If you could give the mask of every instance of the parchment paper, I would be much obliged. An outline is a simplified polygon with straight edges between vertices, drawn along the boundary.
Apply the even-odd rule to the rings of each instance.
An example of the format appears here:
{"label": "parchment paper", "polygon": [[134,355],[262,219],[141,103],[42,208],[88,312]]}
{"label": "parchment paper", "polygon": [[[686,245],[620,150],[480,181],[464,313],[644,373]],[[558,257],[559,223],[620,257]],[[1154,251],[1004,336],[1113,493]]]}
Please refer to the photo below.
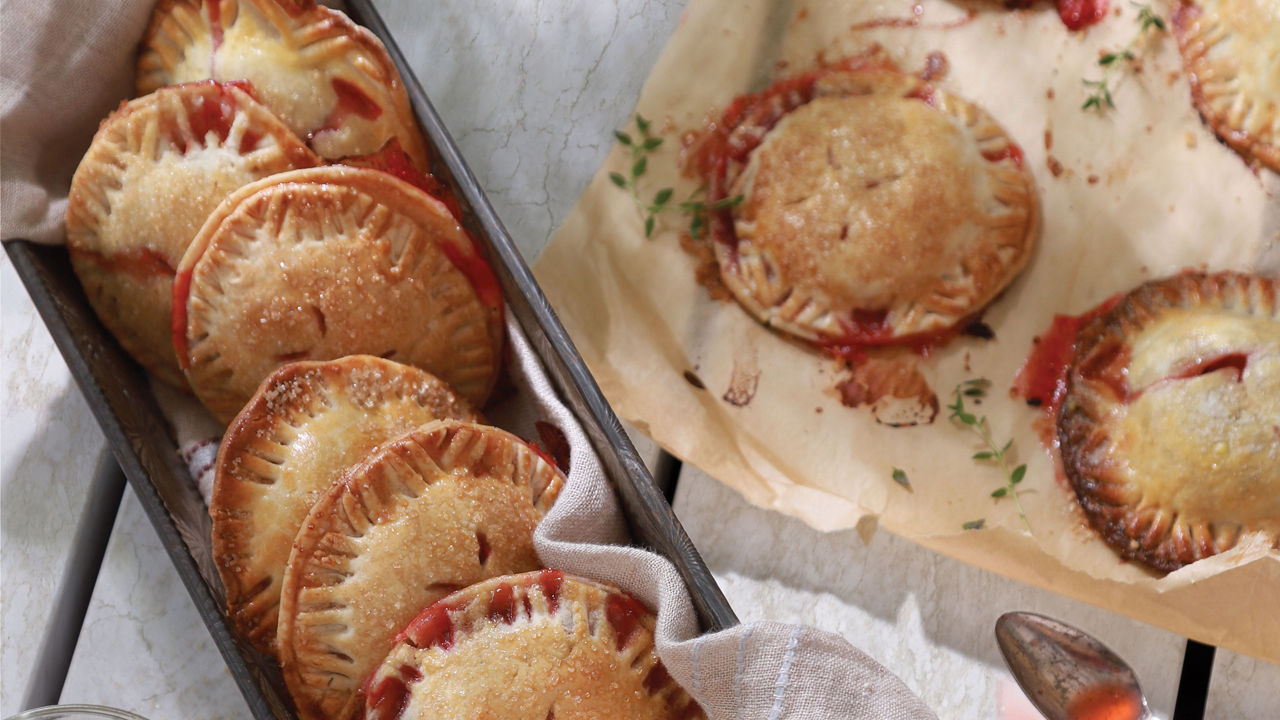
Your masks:
{"label": "parchment paper", "polygon": [[[536,274],[615,409],[668,450],[735,488],[753,503],[797,516],[818,529],[883,528],[965,562],[1122,613],[1195,639],[1279,663],[1280,554],[1258,540],[1161,578],[1119,558],[1090,531],[1032,427],[1038,412],[1006,393],[1033,342],[1057,313],[1079,314],[1120,290],[1190,267],[1276,272],[1280,265],[1280,183],[1271,172],[1255,173],[1204,126],[1193,108],[1174,39],[1163,32],[1137,45],[1142,67],[1115,74],[1113,111],[1083,112],[1084,78],[1100,78],[1099,52],[1121,48],[1136,34],[1136,7],[1113,1],[1113,14],[1087,32],[1067,32],[1050,3],[1008,12],[1000,2],[919,2],[919,27],[852,27],[868,20],[916,17],[911,1],[692,0],[636,106],[666,138],[639,184],[642,199],[670,185],[682,199],[698,185],[678,173],[679,136],[713,118],[737,95],[761,89],[775,79],[881,43],[905,70],[918,71],[929,51],[943,51],[951,67],[939,85],[985,106],[1021,145],[1040,192],[1043,225],[1036,252],[1022,276],[984,313],[995,339],[960,338],[920,364],[944,406],[958,381],[987,377],[995,384],[981,407],[998,439],[1013,438],[1014,460],[1030,466],[1019,492],[1032,531],[1026,531],[1011,500],[989,497],[1004,482],[997,468],[969,459],[980,448],[972,435],[947,421],[945,407],[932,425],[895,429],[877,423],[867,408],[844,408],[833,387],[846,373],[837,362],[767,331],[731,301],[714,300],[694,279],[695,262],[678,241],[688,222],[673,213],[663,216],[652,239],[644,239],[641,215],[627,194],[609,183],[608,172],[626,172],[630,155],[618,145],[536,265]],[[894,467],[908,473],[910,491],[891,480]],[[963,522],[984,518],[983,530],[963,531]],[[1157,3],[1155,10],[1168,19],[1168,4]]]}

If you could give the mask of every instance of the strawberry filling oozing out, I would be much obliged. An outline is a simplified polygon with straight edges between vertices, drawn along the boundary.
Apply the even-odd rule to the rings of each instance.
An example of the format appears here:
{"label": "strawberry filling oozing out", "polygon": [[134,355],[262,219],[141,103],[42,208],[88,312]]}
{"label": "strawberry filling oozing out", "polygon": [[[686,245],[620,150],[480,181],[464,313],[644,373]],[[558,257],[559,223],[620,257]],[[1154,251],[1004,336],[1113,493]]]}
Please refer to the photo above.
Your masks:
{"label": "strawberry filling oozing out", "polygon": [[358,86],[351,82],[340,78],[331,78],[331,86],[337,100],[333,108],[319,127],[309,132],[306,139],[310,145],[318,135],[340,129],[350,118],[356,117],[368,120],[376,120],[383,113],[383,108]]}
{"label": "strawberry filling oozing out", "polygon": [[1014,391],[1032,405],[1040,407],[1045,416],[1051,419],[1055,418],[1066,391],[1066,377],[1080,330],[1090,322],[1112,309],[1121,300],[1122,294],[1116,294],[1089,311],[1078,316],[1055,315],[1050,328],[1037,339],[1027,359],[1015,376]]}
{"label": "strawberry filling oozing out", "polygon": [[[1112,310],[1123,297],[1118,293],[1086,313],[1078,316],[1056,315],[1050,328],[1038,338],[1022,368],[1016,373],[1013,390],[1030,404],[1041,408],[1043,420],[1040,429],[1041,440],[1050,451],[1056,446],[1053,430],[1067,390],[1067,377],[1074,357],[1079,334],[1085,326]],[[1128,381],[1128,370],[1131,360],[1130,347],[1119,342],[1093,349],[1086,365],[1080,368],[1081,374],[1105,386],[1116,401],[1127,404],[1136,401],[1148,389],[1172,382],[1186,380],[1216,372],[1233,373],[1235,382],[1241,381],[1248,363],[1248,354],[1244,352],[1229,352],[1209,357],[1198,357],[1165,377],[1141,388],[1131,387]]]}
{"label": "strawberry filling oozing out", "polygon": [[[734,176],[748,161],[751,154],[783,117],[814,99],[819,81],[839,73],[876,70],[902,72],[877,46],[865,52],[781,81],[758,93],[738,97],[727,108],[719,121],[710,124],[701,132],[685,139],[684,171],[707,181],[707,206],[726,200]],[[827,354],[856,360],[864,347],[882,345],[908,345],[917,347],[923,356],[956,334],[972,317],[950,328],[896,337],[889,322],[887,309],[856,310],[841,322],[843,333],[837,337],[826,338],[816,344]],[[727,248],[731,263],[736,262],[738,242],[731,208],[709,212],[708,235],[711,241]],[[984,153],[983,158],[992,163],[1012,160],[1017,167],[1023,168],[1023,150],[1011,143],[1000,151]],[[935,92],[927,81],[908,96],[936,108]],[[920,77],[927,79],[938,75],[935,61],[927,64]]]}
{"label": "strawberry filling oozing out", "polygon": [[[413,185],[444,205],[455,220],[461,216],[459,203],[434,177],[418,170],[399,146],[398,140],[392,139],[377,153],[345,159],[348,164],[383,171]],[[453,266],[464,275],[480,300],[501,324],[503,309],[502,291],[495,274],[481,253],[480,246],[473,236],[464,231],[472,247],[463,249],[449,243],[441,243],[439,247]],[[190,368],[186,336],[187,320],[187,303],[190,295],[191,273],[189,268],[175,277],[173,311],[171,330],[174,345],[182,369]],[[243,89],[250,89],[245,83]]]}
{"label": "strawberry filling oozing out", "polygon": [[[465,597],[459,600],[444,599],[427,608],[395,638],[395,644],[406,643],[417,649],[437,647],[448,652],[459,637],[471,629],[457,626],[452,616],[464,609],[472,600]],[[558,609],[565,574],[556,570],[544,570],[524,578],[519,584],[500,584],[492,590],[488,600],[486,617],[490,622],[513,624],[523,615],[532,615],[533,611],[526,593],[523,605],[517,604],[516,587],[530,588],[536,585],[548,604],[548,612],[554,614]],[[393,673],[378,680],[376,671],[365,680],[362,688],[369,710],[365,720],[395,720],[403,716],[410,696],[410,685],[423,678],[416,667],[402,665]],[[651,614],[646,607],[628,595],[615,592],[605,598],[605,618],[614,631],[618,651],[622,651],[641,627],[642,619]],[[644,678],[644,687],[654,693],[673,682],[662,664],[658,662]],[[696,705],[690,703],[689,714],[696,712]]]}
{"label": "strawberry filling oozing out", "polygon": [[[206,93],[192,93],[186,97],[185,117],[188,126],[184,127],[171,117],[161,117],[163,136],[167,139],[170,146],[184,155],[194,150],[206,147],[206,140],[211,133],[219,143],[225,143],[240,108],[229,89],[233,87],[256,98],[252,85],[246,81],[217,82],[210,80],[192,82],[183,87],[209,87],[218,91],[215,99],[210,99]],[[261,133],[248,129],[241,137],[237,149],[240,154],[245,155],[256,149],[264,137]]]}
{"label": "strawberry filling oozing out", "polygon": [[[446,186],[433,176],[418,169],[402,149],[397,139],[393,138],[382,148],[373,154],[343,159],[348,164],[380,170],[411,184],[444,204],[455,220],[462,217],[462,208],[454,195],[447,190]],[[501,288],[492,269],[484,259],[479,244],[470,233],[466,233],[471,243],[473,252],[467,253],[450,244],[444,244],[440,247],[453,265],[466,276],[481,301],[501,318],[503,305]]]}

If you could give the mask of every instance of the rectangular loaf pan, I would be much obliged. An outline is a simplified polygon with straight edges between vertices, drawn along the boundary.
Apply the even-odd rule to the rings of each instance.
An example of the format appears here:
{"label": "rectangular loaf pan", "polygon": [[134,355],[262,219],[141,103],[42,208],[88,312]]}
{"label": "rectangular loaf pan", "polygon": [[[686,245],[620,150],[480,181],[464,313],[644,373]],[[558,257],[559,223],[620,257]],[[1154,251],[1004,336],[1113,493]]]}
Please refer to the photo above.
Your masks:
{"label": "rectangular loaf pan", "polygon": [[[222,588],[212,558],[210,519],[142,370],[120,348],[96,318],[71,267],[65,249],[16,240],[4,243],[8,254],[100,426],[115,457],[146,512],[254,715],[259,720],[295,718],[275,662],[240,641],[222,607]],[[703,629],[711,632],[737,623],[736,617],[622,428],[508,234],[369,0],[348,0],[347,14],[381,38],[402,76],[409,98],[431,150],[432,173],[454,193],[462,208],[461,224],[479,239],[499,281],[510,311],[533,345],[561,399],[580,421],[618,496],[635,543],[669,558],[685,581]]]}

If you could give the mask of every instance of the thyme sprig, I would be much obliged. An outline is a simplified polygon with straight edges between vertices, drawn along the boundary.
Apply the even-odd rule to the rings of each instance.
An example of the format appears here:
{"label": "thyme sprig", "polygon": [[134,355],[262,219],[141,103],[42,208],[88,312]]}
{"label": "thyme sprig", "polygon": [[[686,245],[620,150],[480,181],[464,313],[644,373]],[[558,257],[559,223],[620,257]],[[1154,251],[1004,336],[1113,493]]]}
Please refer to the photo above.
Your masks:
{"label": "thyme sprig", "polygon": [[[663,145],[663,139],[650,133],[651,122],[637,113],[634,120],[638,135],[634,136],[622,130],[614,132],[617,141],[630,149],[631,157],[628,175],[616,172],[610,173],[610,179],[616,186],[629,192],[644,221],[645,238],[651,237],[656,227],[656,220],[661,213],[671,208],[671,200],[674,193],[673,187],[659,189],[650,202],[640,199],[637,182],[647,171],[649,155]],[[709,213],[734,207],[742,202],[744,196],[740,195],[708,203],[699,196],[705,196],[706,188],[705,184],[690,194],[688,199],[678,203],[678,209],[690,219],[689,232],[693,238],[700,239],[706,227]]]}
{"label": "thyme sprig", "polygon": [[998,500],[1007,496],[1014,500],[1020,518],[1029,533],[1031,529],[1017,493],[1017,486],[1023,481],[1026,471],[1026,464],[1021,464],[1013,468],[1009,467],[1009,455],[1013,443],[1012,439],[1001,446],[994,439],[986,417],[973,414],[966,408],[965,397],[979,402],[986,394],[992,383],[985,377],[963,381],[954,390],[955,402],[947,407],[951,412],[949,418],[954,422],[970,430],[980,438],[987,449],[976,453],[971,457],[974,461],[992,461],[1000,468],[1006,484],[992,492],[990,496]]}
{"label": "thyme sprig", "polygon": [[1103,69],[1102,77],[1096,80],[1084,79],[1083,84],[1090,89],[1090,94],[1082,106],[1082,110],[1094,109],[1101,112],[1105,109],[1114,109],[1115,105],[1112,97],[1110,84],[1116,72],[1127,64],[1137,59],[1135,51],[1138,42],[1150,31],[1164,31],[1166,27],[1165,21],[1153,11],[1149,4],[1132,3],[1138,10],[1136,21],[1138,29],[1134,36],[1121,50],[1105,53],[1096,61]]}
{"label": "thyme sprig", "polygon": [[631,157],[629,172],[627,176],[617,172],[610,173],[610,179],[618,187],[628,191],[644,219],[646,239],[652,235],[655,225],[656,216],[666,207],[674,191],[670,188],[663,188],[656,193],[651,202],[642,201],[638,195],[637,180],[645,174],[649,155],[663,144],[663,138],[654,136],[650,132],[650,121],[637,113],[635,117],[635,125],[638,132],[638,138],[622,130],[615,131],[614,136],[621,144],[630,149]]}

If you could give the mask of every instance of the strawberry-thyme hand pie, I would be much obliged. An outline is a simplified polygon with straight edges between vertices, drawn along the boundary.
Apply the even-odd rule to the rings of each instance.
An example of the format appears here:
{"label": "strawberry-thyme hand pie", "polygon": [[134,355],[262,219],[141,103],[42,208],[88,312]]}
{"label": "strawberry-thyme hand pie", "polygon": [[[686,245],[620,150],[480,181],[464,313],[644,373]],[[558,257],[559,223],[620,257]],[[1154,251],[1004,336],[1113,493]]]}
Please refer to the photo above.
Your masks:
{"label": "strawberry-thyme hand pie", "polygon": [[1174,6],[1171,23],[1190,83],[1195,107],[1220,138],[1252,164],[1260,164],[1280,173],[1280,4],[1271,0],[1178,0]]}
{"label": "strawberry-thyme hand pie", "polygon": [[238,190],[213,212],[182,259],[174,289],[174,339],[180,362],[197,397],[224,423],[234,417],[273,370],[288,361],[330,359],[352,354],[370,354],[427,369],[476,406],[481,406],[497,378],[502,340],[501,304],[486,289],[495,282],[479,252],[442,203],[401,180],[377,170],[330,166],[276,175]]}
{"label": "strawberry-thyme hand pie", "polygon": [[297,362],[283,366],[264,381],[258,392],[230,426],[219,449],[211,502],[213,554],[227,592],[228,613],[242,634],[263,652],[273,652],[280,591],[292,543],[311,507],[345,471],[352,467],[377,446],[435,419],[477,420],[477,414],[443,382],[421,369],[361,354],[327,362]]}
{"label": "strawberry-thyme hand pie", "polygon": [[1233,547],[1244,533],[1259,532],[1280,543],[1280,301],[1277,280],[1233,273],[1181,275],[1143,285],[1083,327],[1075,346],[1056,427],[1065,471],[1091,524],[1120,555],[1165,572]]}
{"label": "strawberry-thyme hand pie", "polygon": [[203,79],[251,81],[260,98],[321,156],[330,160],[376,152],[394,138],[420,169],[427,169],[425,142],[416,124],[400,78],[383,44],[374,36],[341,13],[307,0],[160,0],[139,53],[137,81],[139,95],[163,86]]}
{"label": "strawberry-thyme hand pie", "polygon": [[103,122],[72,180],[66,219],[67,241],[73,267],[96,313],[128,353],[159,378],[180,388],[186,385],[173,348],[170,329],[173,277],[179,260],[209,214],[229,193],[248,183],[285,170],[316,165],[320,162],[280,120],[254,99],[246,87],[204,81],[170,88],[123,104]]}
{"label": "strawberry-thyme hand pie", "polygon": [[911,75],[879,67],[850,70],[831,68],[781,82],[759,94],[739,99],[724,116],[722,149],[709,174],[709,202],[741,197],[740,202],[712,217],[711,234],[722,279],[741,305],[764,324],[820,345],[876,345],[916,341],[947,332],[976,314],[1011,282],[1029,258],[1039,212],[1031,175],[1022,167],[1022,152],[984,110]]}
{"label": "strawberry-thyme hand pie", "polygon": [[647,608],[614,587],[549,570],[517,576],[495,578],[457,592],[423,611],[399,636],[394,648],[366,683],[365,720],[433,720],[437,718],[484,718],[488,720],[694,720],[706,717],[700,707],[670,678],[653,649],[654,616]]}
{"label": "strawberry-thyme hand pie", "polygon": [[432,422],[378,448],[344,477],[312,508],[293,546],[281,597],[277,646],[285,681],[303,720],[343,720],[356,714],[363,703],[358,688],[391,648],[397,633],[423,608],[458,589],[490,577],[541,568],[532,545],[533,531],[563,488],[564,476],[521,439],[495,428],[448,420]]}

